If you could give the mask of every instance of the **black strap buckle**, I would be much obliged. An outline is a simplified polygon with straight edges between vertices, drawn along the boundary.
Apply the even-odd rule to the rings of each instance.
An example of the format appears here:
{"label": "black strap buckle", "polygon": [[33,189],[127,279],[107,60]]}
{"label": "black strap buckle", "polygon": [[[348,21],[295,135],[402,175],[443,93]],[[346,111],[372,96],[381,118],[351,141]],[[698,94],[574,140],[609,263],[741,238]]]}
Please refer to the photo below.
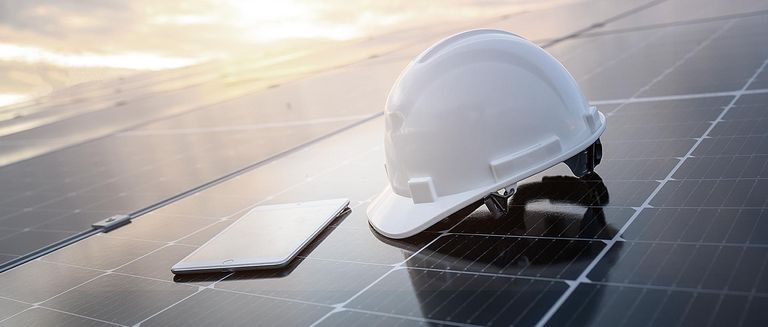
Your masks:
{"label": "black strap buckle", "polygon": [[516,187],[516,184],[514,184],[498,191],[490,194],[483,199],[484,203],[494,218],[499,218],[505,216],[509,211],[509,206],[508,202],[510,197],[514,195]]}

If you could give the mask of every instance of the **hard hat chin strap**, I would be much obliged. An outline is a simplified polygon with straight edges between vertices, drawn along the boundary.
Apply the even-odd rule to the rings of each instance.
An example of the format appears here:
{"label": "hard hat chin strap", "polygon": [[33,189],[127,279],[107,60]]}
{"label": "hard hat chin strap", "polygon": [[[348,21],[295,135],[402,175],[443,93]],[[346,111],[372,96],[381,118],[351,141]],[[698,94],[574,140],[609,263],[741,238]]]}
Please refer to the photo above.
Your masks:
{"label": "hard hat chin strap", "polygon": [[[594,168],[601,162],[602,156],[602,147],[599,137],[595,142],[579,153],[564,161],[565,164],[570,168],[574,175],[580,178],[588,175],[594,172]],[[508,214],[509,210],[509,198],[514,195],[517,183],[509,186],[488,195],[482,200],[494,218],[499,218]]]}

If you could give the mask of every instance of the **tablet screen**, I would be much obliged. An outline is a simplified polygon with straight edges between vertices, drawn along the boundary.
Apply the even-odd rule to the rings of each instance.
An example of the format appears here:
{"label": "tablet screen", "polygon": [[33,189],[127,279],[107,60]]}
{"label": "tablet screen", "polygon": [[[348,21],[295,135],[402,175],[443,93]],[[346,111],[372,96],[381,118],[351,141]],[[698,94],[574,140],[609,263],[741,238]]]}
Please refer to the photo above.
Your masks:
{"label": "tablet screen", "polygon": [[338,199],[279,205],[262,206],[254,208],[172,268],[173,273],[212,271],[225,271],[254,268],[272,268],[285,265],[335,218],[350,202],[345,199]]}

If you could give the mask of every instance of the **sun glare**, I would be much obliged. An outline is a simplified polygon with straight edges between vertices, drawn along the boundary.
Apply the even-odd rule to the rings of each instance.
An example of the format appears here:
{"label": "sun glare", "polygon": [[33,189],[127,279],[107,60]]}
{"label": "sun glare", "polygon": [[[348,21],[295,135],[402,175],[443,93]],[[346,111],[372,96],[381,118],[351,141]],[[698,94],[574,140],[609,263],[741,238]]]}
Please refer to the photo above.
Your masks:
{"label": "sun glare", "polygon": [[[0,107],[1,107],[15,103],[20,102],[28,98],[28,96],[27,95],[15,94],[0,94]],[[4,117],[0,116],[0,121],[2,121]]]}
{"label": "sun glare", "polygon": [[355,26],[347,24],[332,24],[320,21],[315,12],[322,8],[323,2],[276,1],[262,0],[255,1],[241,0],[229,0],[228,5],[234,20],[235,25],[243,29],[245,37],[253,41],[271,41],[292,38],[324,38],[336,40],[345,40],[360,36],[360,32]]}
{"label": "sun glare", "polygon": [[45,63],[59,66],[70,67],[100,67],[117,68],[141,70],[157,70],[171,68],[176,68],[186,66],[199,62],[202,58],[197,59],[193,58],[180,58],[159,56],[146,53],[98,54],[87,53],[79,54],[64,54],[40,48],[0,43],[0,60],[16,61],[32,63]]}

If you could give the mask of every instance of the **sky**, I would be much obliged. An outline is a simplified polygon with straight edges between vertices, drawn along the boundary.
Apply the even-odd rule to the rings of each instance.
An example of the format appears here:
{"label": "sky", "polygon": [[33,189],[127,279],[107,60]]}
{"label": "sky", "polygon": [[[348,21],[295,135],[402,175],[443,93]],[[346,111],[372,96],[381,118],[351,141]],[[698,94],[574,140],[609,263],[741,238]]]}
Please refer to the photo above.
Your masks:
{"label": "sky", "polygon": [[[503,12],[510,9],[510,1],[492,0],[480,1],[458,0],[395,0],[391,1],[369,0],[352,1],[336,0],[191,0],[181,1],[159,0],[0,0],[0,106],[20,101],[85,81],[108,78],[143,71],[168,69],[192,65],[210,60],[252,55],[256,58],[265,58],[336,42],[347,41],[425,24],[464,20]],[[514,0],[513,5],[535,0]]]}

